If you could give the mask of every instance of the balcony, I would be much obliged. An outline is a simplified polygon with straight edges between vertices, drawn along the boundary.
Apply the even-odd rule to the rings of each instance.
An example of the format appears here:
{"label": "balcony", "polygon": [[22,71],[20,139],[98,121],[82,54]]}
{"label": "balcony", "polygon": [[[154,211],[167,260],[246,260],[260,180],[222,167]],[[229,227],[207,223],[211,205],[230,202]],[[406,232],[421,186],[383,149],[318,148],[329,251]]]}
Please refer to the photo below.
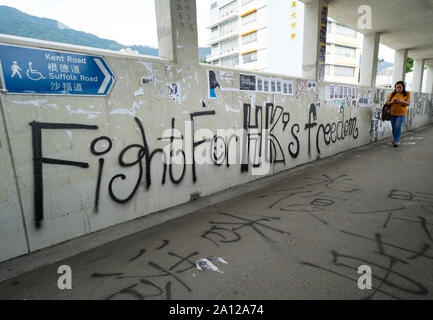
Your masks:
{"label": "balcony", "polygon": [[227,40],[231,38],[234,38],[239,36],[239,30],[237,27],[226,32],[222,35],[216,36],[218,37],[211,38],[209,42],[208,43],[209,46],[211,46],[216,43],[218,43],[222,41]]}
{"label": "balcony", "polygon": [[228,56],[234,55],[238,55],[239,53],[239,47],[237,47],[223,51],[212,53],[206,57],[206,60],[211,61],[219,60]]}
{"label": "balcony", "polygon": [[231,19],[239,17],[239,10],[237,9],[224,16],[219,16],[221,17],[206,28],[208,29],[212,29],[212,28],[217,26],[225,22],[230,20]]}

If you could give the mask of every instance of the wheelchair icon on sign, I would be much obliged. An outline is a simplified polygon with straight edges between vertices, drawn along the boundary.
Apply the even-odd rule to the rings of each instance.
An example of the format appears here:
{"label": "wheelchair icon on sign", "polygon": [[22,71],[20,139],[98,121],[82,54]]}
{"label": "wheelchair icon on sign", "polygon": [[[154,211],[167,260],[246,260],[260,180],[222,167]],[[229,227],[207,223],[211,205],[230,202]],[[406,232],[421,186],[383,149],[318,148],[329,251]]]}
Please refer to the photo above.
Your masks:
{"label": "wheelchair icon on sign", "polygon": [[31,61],[27,64],[29,65],[29,69],[27,69],[26,74],[29,79],[36,81],[43,79],[47,79],[37,70],[32,68],[32,63]]}

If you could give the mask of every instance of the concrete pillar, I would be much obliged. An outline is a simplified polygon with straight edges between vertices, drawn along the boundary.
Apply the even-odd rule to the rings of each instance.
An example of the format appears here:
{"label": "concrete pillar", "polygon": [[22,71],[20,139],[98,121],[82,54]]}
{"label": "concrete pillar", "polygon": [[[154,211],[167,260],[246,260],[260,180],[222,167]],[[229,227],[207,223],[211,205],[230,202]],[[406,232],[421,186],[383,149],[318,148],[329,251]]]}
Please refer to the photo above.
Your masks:
{"label": "concrete pillar", "polygon": [[[303,42],[303,52],[302,75],[304,78],[316,81],[319,80],[323,80],[324,74],[326,50],[326,36],[327,16],[328,6],[326,1],[320,0],[313,0],[304,5],[304,19]],[[323,47],[321,56],[320,52],[320,48]]]}
{"label": "concrete pillar", "polygon": [[377,66],[378,55],[380,39],[380,33],[372,33],[367,35],[364,35],[360,75],[360,85],[368,87],[375,87],[376,84]]}
{"label": "concrete pillar", "polygon": [[196,0],[155,0],[155,6],[157,26],[159,53],[161,58],[167,59],[179,64],[199,64],[198,47],[197,22],[196,11]]}
{"label": "concrete pillar", "polygon": [[433,66],[428,66],[426,78],[426,92],[430,94],[433,94]]}
{"label": "concrete pillar", "polygon": [[394,67],[393,77],[393,81],[392,85],[399,81],[405,81],[406,70],[407,62],[408,50],[406,49],[402,49],[400,50],[396,50],[395,52]]}
{"label": "concrete pillar", "polygon": [[413,82],[413,85],[412,90],[415,92],[421,92],[422,90],[422,84],[424,68],[424,60],[422,59],[418,59],[414,60]]}

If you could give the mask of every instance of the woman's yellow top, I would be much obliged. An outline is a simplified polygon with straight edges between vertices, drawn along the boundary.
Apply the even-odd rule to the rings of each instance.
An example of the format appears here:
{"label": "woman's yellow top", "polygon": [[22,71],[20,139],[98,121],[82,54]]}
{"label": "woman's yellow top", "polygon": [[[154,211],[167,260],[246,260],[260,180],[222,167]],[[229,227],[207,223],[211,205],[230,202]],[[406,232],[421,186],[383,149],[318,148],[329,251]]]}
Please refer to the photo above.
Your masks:
{"label": "woman's yellow top", "polygon": [[[400,103],[391,103],[390,115],[397,116],[403,116],[407,115],[407,106],[404,105]],[[408,91],[406,96],[403,95],[403,93],[398,93],[394,95],[392,99],[397,99],[405,101],[409,101],[410,99],[410,94]],[[388,97],[387,101],[391,98],[392,92],[391,92]]]}

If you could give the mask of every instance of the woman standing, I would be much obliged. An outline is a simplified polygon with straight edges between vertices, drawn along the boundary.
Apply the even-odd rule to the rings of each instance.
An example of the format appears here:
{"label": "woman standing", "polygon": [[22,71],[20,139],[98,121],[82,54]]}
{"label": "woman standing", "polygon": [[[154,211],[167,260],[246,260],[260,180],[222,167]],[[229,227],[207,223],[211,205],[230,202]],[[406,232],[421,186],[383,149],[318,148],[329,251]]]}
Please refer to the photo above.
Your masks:
{"label": "woman standing", "polygon": [[410,104],[410,93],[405,90],[405,83],[402,81],[398,81],[395,85],[395,89],[388,97],[386,104],[391,105],[390,114],[390,118],[392,126],[394,140],[392,144],[394,147],[398,147],[401,134],[401,128],[407,114],[407,108]]}

